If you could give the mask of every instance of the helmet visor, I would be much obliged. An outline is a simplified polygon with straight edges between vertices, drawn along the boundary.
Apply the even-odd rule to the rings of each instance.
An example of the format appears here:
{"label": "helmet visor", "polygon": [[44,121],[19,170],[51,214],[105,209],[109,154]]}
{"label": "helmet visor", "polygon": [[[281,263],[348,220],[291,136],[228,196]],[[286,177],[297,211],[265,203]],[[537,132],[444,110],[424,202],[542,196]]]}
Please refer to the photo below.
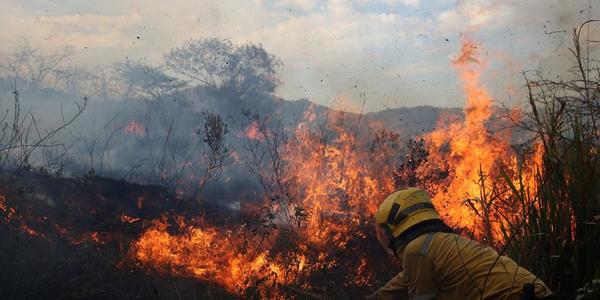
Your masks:
{"label": "helmet visor", "polygon": [[391,240],[391,236],[389,233],[388,229],[384,227],[386,225],[380,224],[376,224],[375,228],[376,232],[376,236],[380,244],[386,252],[392,256],[395,256],[394,250],[390,248]]}

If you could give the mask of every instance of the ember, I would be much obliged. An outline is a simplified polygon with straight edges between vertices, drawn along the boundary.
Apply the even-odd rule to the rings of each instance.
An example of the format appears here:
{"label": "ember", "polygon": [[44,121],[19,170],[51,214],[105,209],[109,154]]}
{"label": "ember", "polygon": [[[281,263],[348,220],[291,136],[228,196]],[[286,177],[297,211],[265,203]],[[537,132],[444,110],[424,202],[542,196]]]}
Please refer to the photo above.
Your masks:
{"label": "ember", "polygon": [[141,218],[137,218],[129,216],[124,213],[122,213],[120,218],[122,222],[129,223],[133,223],[141,220]]}

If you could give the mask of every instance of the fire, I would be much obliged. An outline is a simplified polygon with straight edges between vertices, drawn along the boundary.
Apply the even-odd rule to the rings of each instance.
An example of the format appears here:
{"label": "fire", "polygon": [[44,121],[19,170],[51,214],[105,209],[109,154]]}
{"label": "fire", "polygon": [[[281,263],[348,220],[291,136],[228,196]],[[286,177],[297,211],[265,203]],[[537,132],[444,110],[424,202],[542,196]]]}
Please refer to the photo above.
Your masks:
{"label": "fire", "polygon": [[0,194],[0,210],[5,216],[5,220],[7,223],[11,221],[15,216],[16,215],[16,211],[13,207],[9,207],[6,203],[6,198],[4,195]]}
{"label": "fire", "polygon": [[72,245],[80,245],[86,243],[93,243],[101,245],[107,244],[110,241],[114,240],[114,237],[107,233],[94,231],[88,232],[84,232],[79,234],[70,232],[64,228],[62,237],[66,239]]}
{"label": "fire", "polygon": [[472,42],[465,42],[459,56],[453,63],[459,73],[466,97],[466,104],[464,109],[465,117],[464,121],[447,124],[439,124],[440,128],[424,136],[429,154],[427,163],[418,170],[423,176],[438,171],[438,168],[448,173],[447,178],[431,187],[433,194],[432,200],[442,215],[449,223],[476,231],[476,216],[473,210],[465,203],[465,199],[473,199],[480,196],[480,182],[482,177],[496,171],[497,163],[505,154],[509,143],[505,140],[492,136],[487,129],[486,124],[492,114],[491,105],[492,99],[480,82],[481,73],[484,66],[477,56],[477,45]]}
{"label": "fire", "polygon": [[[182,216],[169,223],[166,218],[154,221],[132,245],[131,255],[140,265],[164,274],[187,276],[220,284],[229,291],[241,295],[250,288],[258,288],[262,296],[267,297],[267,291],[281,291],[287,285],[318,290],[310,278],[339,269],[351,270],[352,279],[340,279],[339,284],[365,286],[373,281],[377,258],[355,248],[357,243],[372,244],[372,216],[381,200],[391,192],[400,187],[394,177],[398,166],[392,158],[398,156],[397,147],[372,146],[372,137],[359,138],[357,119],[347,118],[344,112],[328,111],[325,124],[310,124],[317,119],[312,107],[305,114],[305,121],[288,132],[289,138],[280,138],[259,120],[254,120],[244,132],[254,146],[264,143],[267,161],[255,162],[254,170],[264,188],[262,206],[255,209],[260,212],[259,225],[231,224],[228,229],[215,227],[203,221],[188,222]],[[490,190],[494,190],[494,183],[486,178],[498,177],[502,165],[513,171],[516,167],[516,157],[510,147],[510,132],[491,133],[487,126],[494,112],[491,97],[480,81],[485,65],[477,55],[477,44],[466,41],[459,56],[453,63],[459,74],[466,97],[465,119],[441,120],[438,129],[422,137],[429,156],[416,170],[417,184],[428,189],[440,214],[451,225],[468,229],[479,237],[486,235],[499,238],[499,221],[493,210],[502,208],[485,206]],[[481,211],[491,216],[492,225],[482,226]],[[392,139],[398,135],[381,133],[376,139]],[[351,253],[352,259],[340,258],[340,253]],[[366,124],[379,129],[381,124]],[[525,180],[533,180],[529,173]],[[542,156],[537,148],[536,157]]]}
{"label": "fire", "polygon": [[378,173],[365,163],[371,159],[367,151],[356,151],[358,143],[363,142],[356,139],[354,133],[332,124],[332,129],[336,135],[329,143],[323,143],[320,136],[311,131],[308,126],[299,125],[296,130],[296,138],[286,146],[285,157],[289,158],[291,165],[290,169],[294,180],[293,194],[298,195],[299,206],[304,207],[310,217],[303,232],[311,242],[318,243],[333,238],[341,247],[347,240],[347,232],[364,222],[366,218],[374,213],[380,200],[384,198],[386,194],[394,190],[390,175],[392,170],[380,169]]}
{"label": "fire", "polygon": [[138,136],[144,136],[145,132],[145,129],[143,125],[137,122],[132,120],[132,121],[128,123],[128,124],[123,130],[124,133],[127,134],[132,134]]}
{"label": "fire", "polygon": [[256,121],[252,121],[247,127],[245,131],[245,136],[250,139],[253,140],[264,141],[265,137],[263,133],[261,131],[259,123]]}
{"label": "fire", "polygon": [[[290,128],[277,125],[276,129],[258,116],[254,116],[241,135],[247,139],[247,153],[231,151],[236,163],[243,161],[257,178],[262,188],[254,202],[239,204],[239,214],[245,218],[218,218],[208,221],[211,216],[165,215],[155,220],[145,219],[147,213],[134,217],[120,210],[111,216],[111,220],[121,220],[120,225],[142,232],[130,245],[128,256],[137,266],[163,275],[188,277],[220,285],[232,294],[248,297],[249,293],[264,298],[294,298],[300,295],[316,295],[332,286],[369,288],[389,263],[373,237],[373,215],[379,204],[389,193],[408,184],[422,187],[428,190],[439,213],[447,223],[475,234],[475,238],[501,241],[502,216],[519,218],[523,207],[518,205],[511,207],[510,193],[499,191],[497,183],[502,174],[517,185],[527,185],[529,192],[534,193],[543,151],[542,144],[535,144],[531,160],[523,164],[510,145],[511,131],[492,132],[489,128],[496,110],[490,95],[480,81],[486,64],[478,54],[478,44],[467,41],[454,61],[466,98],[464,117],[440,118],[436,130],[420,137],[422,141],[408,146],[409,151],[419,147],[418,154],[409,153],[405,156],[400,153],[399,134],[382,129],[382,124],[363,120],[360,116],[331,109],[319,117],[313,104],[303,113],[304,121]],[[124,234],[112,228],[89,228],[83,231],[71,224],[21,215],[23,206],[19,206],[19,211],[7,205],[6,197],[0,193],[0,214],[20,231],[35,237],[48,238],[57,237],[74,245],[93,243],[99,248],[108,247],[117,242],[121,248]],[[151,213],[155,205],[152,199],[139,196],[131,199],[127,206]],[[123,130],[126,134],[144,136],[145,127],[132,120]],[[178,179],[177,185],[184,185],[194,181],[194,177]],[[183,189],[176,189],[176,201],[180,203],[184,196]],[[347,109],[351,102],[342,96],[338,102]],[[38,223],[53,226],[56,234],[43,229]],[[186,160],[175,166],[179,168],[194,166]],[[514,120],[521,114],[516,110],[511,112]],[[90,207],[93,214],[102,209]],[[410,179],[403,179],[408,171]]]}
{"label": "fire", "polygon": [[17,210],[13,207],[9,206],[6,202],[6,197],[2,194],[0,194],[0,211],[4,216],[4,221],[7,223],[19,224],[17,227],[19,231],[34,237],[40,237],[45,238],[45,235],[34,229],[29,226],[21,215],[17,213]]}
{"label": "fire", "polygon": [[[357,254],[356,260],[341,261],[335,256],[349,250],[348,245],[354,242],[365,240],[372,229],[371,218],[380,200],[395,188],[391,177],[392,169],[374,168],[364,162],[373,161],[372,152],[355,150],[368,148],[368,139],[359,140],[354,129],[348,130],[342,124],[343,113],[331,112],[330,123],[327,128],[330,141],[324,142],[324,136],[305,122],[296,127],[292,137],[278,148],[278,154],[271,157],[281,157],[282,162],[271,162],[266,165],[281,164],[281,169],[273,170],[261,169],[260,174],[267,174],[263,180],[269,185],[265,195],[261,224],[257,230],[263,234],[252,234],[256,229],[245,225],[233,230],[225,231],[205,223],[188,225],[179,217],[174,222],[180,230],[176,235],[165,220],[155,221],[132,246],[132,256],[140,263],[162,273],[190,276],[200,279],[218,283],[230,291],[239,294],[258,283],[261,294],[265,297],[265,286],[283,286],[291,284],[308,287],[309,278],[316,273],[329,271],[338,268],[358,270],[356,282],[365,285],[371,281],[373,271],[366,254]],[[248,137],[261,136],[269,146],[274,144],[274,133],[269,133],[264,125],[255,122],[256,135]]]}
{"label": "fire", "polygon": [[184,223],[179,224],[182,233],[178,235],[170,234],[167,230],[168,226],[165,220],[157,220],[147,229],[133,246],[133,254],[137,260],[144,262],[151,261],[156,270],[171,274],[183,276],[190,276],[203,280],[219,283],[230,291],[236,293],[241,293],[258,279],[269,278],[271,284],[285,284],[284,269],[270,260],[268,252],[263,252],[256,255],[245,253],[238,248],[237,241],[231,232],[223,232],[214,227],[204,226],[189,226]]}
{"label": "fire", "polygon": [[[15,207],[9,206],[6,202],[7,198],[0,193],[0,213],[4,215],[4,222],[13,225],[15,229],[30,236],[44,239],[48,241],[56,241],[56,239],[66,240],[70,245],[77,245],[89,242],[100,244],[106,244],[106,242],[113,239],[110,234],[93,231],[89,232],[85,231],[74,230],[74,226],[66,226],[45,216],[37,216],[31,213],[29,209],[21,207],[18,211]],[[131,218],[126,220],[133,222],[140,220],[123,214],[122,217]]]}
{"label": "fire", "polygon": [[95,242],[100,244],[104,244],[105,243],[104,239],[100,233],[98,232],[92,232],[89,236],[91,240]]}
{"label": "fire", "polygon": [[[492,99],[480,80],[486,65],[478,55],[478,45],[471,41],[464,41],[460,54],[453,62],[461,80],[466,99],[464,111],[465,118],[461,121],[453,120],[447,123],[438,123],[438,129],[423,136],[429,153],[428,161],[417,170],[422,179],[436,173],[448,173],[442,180],[425,183],[432,194],[432,199],[444,219],[452,225],[467,229],[479,237],[486,235],[500,239],[500,220],[495,217],[495,210],[503,209],[493,204],[493,199],[489,199],[494,188],[493,178],[500,178],[500,165],[509,170],[517,169],[516,154],[510,148],[511,131],[491,132],[488,128],[493,111]],[[482,221],[479,212],[491,217],[491,224],[487,224],[488,228],[482,229]],[[543,153],[537,147],[535,153],[532,165],[539,163]],[[527,181],[535,181],[531,177],[533,171],[529,168],[524,175]]]}
{"label": "fire", "polygon": [[44,235],[28,226],[27,224],[22,223],[19,227],[20,231],[25,233],[31,236],[35,236],[33,237],[39,236],[44,237]]}
{"label": "fire", "polygon": [[122,213],[120,218],[123,223],[133,223],[141,220],[141,218],[132,217],[123,213]]}

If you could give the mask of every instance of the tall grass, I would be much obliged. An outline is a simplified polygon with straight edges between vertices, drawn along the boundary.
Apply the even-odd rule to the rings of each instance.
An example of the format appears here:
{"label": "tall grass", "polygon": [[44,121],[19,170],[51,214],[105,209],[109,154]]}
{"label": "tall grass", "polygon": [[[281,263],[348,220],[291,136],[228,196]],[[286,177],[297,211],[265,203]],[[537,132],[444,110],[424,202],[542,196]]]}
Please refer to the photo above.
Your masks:
{"label": "tall grass", "polygon": [[538,73],[525,75],[527,84],[530,113],[524,122],[519,125],[535,133],[544,151],[542,164],[535,174],[536,187],[514,183],[505,172],[504,177],[509,186],[512,197],[525,210],[520,219],[511,221],[504,227],[508,254],[539,276],[554,290],[557,299],[596,299],[600,296],[597,290],[580,288],[584,286],[591,287],[592,279],[598,278],[600,267],[600,179],[599,140],[600,128],[598,123],[600,116],[600,61],[590,56],[589,41],[581,42],[581,32],[596,23],[589,21],[573,30],[573,48],[570,49],[575,61],[570,79],[550,80]]}

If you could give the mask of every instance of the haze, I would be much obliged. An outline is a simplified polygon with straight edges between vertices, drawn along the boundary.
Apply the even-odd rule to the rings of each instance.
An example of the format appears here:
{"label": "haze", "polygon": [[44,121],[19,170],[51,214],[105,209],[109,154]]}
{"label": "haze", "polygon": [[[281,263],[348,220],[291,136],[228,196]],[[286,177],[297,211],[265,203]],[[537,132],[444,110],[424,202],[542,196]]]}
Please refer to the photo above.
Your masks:
{"label": "haze", "polygon": [[[555,68],[557,54],[566,53],[572,28],[586,19],[598,16],[599,7],[591,7],[591,1],[536,1],[370,0],[298,0],[210,1],[160,0],[130,1],[111,0],[95,1],[3,0],[0,4],[0,35],[1,51],[7,54],[26,39],[33,47],[49,50],[73,47],[73,63],[94,72],[126,59],[140,60],[150,64],[159,63],[164,53],[189,39],[212,38],[228,39],[237,44],[251,43],[260,44],[270,53],[280,58],[284,65],[280,75],[283,82],[275,94],[284,99],[306,99],[327,106],[337,94],[345,96],[357,107],[366,98],[366,112],[405,106],[428,105],[459,108],[465,101],[450,61],[460,49],[461,39],[474,39],[485,48],[484,55],[489,68],[485,82],[497,101],[518,101],[523,70]],[[559,73],[565,70],[552,70]]]}

